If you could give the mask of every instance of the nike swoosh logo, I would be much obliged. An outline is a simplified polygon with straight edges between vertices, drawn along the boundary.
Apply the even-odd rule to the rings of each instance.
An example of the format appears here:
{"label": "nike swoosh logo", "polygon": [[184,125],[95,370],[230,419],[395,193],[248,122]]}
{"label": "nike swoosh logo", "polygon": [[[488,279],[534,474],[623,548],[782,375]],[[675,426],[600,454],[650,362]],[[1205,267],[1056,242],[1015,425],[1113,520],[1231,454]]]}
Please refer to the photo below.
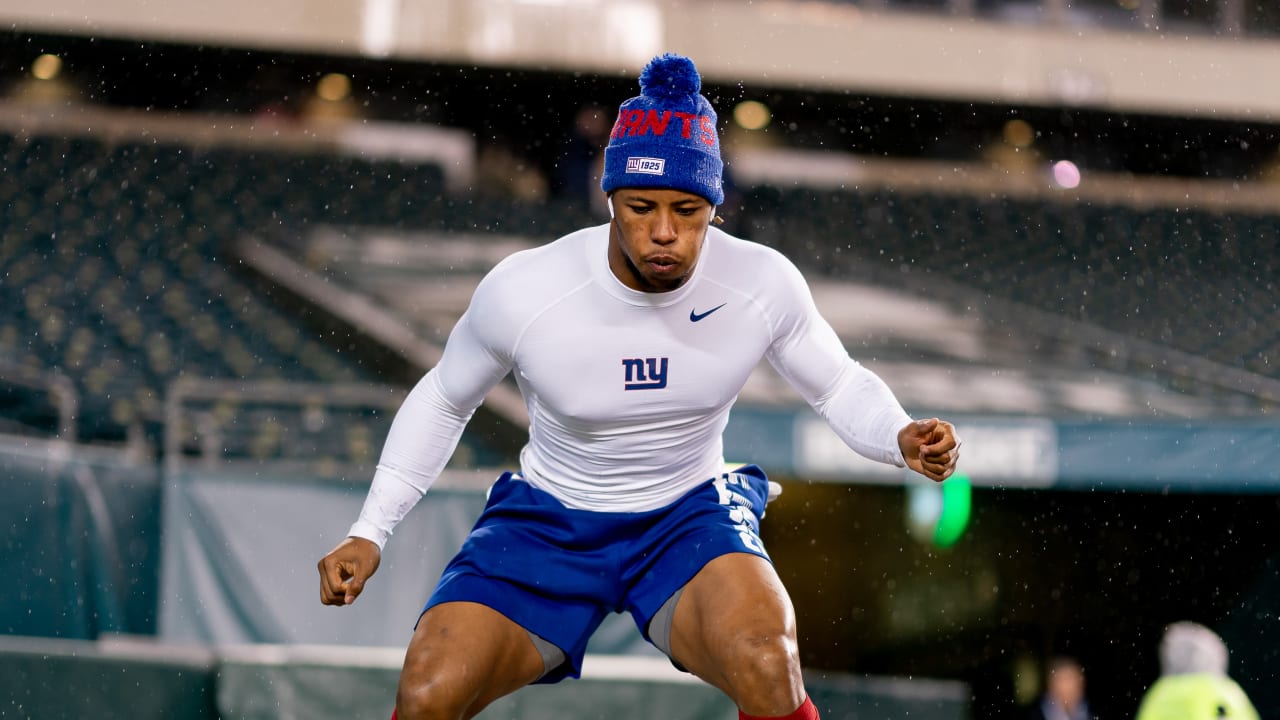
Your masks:
{"label": "nike swoosh logo", "polygon": [[692,322],[697,322],[705,318],[725,306],[726,302],[705,312],[700,314],[691,309],[689,320]]}

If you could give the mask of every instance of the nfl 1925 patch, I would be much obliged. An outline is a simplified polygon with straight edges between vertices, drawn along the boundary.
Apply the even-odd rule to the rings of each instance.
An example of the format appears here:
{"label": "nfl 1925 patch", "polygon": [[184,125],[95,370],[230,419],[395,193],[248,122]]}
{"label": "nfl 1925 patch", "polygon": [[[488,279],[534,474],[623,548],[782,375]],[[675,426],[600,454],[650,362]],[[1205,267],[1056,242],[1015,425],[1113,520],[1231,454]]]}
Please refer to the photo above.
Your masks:
{"label": "nfl 1925 patch", "polygon": [[664,175],[665,159],[660,158],[638,157],[628,157],[626,165],[626,173],[637,173],[657,175]]}

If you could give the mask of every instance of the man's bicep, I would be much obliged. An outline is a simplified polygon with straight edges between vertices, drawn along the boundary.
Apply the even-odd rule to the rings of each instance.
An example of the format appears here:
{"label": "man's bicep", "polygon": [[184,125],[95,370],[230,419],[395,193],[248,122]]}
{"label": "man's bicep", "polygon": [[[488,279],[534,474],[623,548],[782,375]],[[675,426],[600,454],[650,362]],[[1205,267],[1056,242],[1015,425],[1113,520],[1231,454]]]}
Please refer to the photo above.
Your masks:
{"label": "man's bicep", "polygon": [[511,369],[511,362],[507,352],[489,337],[483,328],[475,323],[473,310],[468,310],[459,321],[451,333],[437,369],[440,381],[440,389],[447,401],[457,409],[473,409],[481,403],[486,395]]}
{"label": "man's bicep", "polygon": [[774,368],[815,408],[824,403],[839,389],[850,358],[836,332],[818,310],[807,281],[795,266],[779,256],[779,262],[772,266],[771,282],[767,284],[769,297],[765,305],[770,318],[772,339],[766,356]]}
{"label": "man's bicep", "polygon": [[852,361],[840,340],[829,324],[814,311],[813,315],[800,319],[775,341],[766,354],[773,367],[811,404],[820,405],[832,396],[839,388]]}

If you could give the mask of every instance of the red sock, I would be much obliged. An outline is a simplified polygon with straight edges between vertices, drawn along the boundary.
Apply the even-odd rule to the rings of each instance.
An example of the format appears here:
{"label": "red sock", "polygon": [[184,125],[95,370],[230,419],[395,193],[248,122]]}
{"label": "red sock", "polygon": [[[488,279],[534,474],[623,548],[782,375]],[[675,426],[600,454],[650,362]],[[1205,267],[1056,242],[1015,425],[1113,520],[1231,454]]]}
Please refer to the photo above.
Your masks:
{"label": "red sock", "polygon": [[807,695],[804,702],[794,711],[787,715],[776,718],[765,718],[749,715],[739,710],[739,720],[819,720],[819,715],[817,709]]}
{"label": "red sock", "polygon": [[391,717],[390,720],[397,720],[396,710],[394,709]]}

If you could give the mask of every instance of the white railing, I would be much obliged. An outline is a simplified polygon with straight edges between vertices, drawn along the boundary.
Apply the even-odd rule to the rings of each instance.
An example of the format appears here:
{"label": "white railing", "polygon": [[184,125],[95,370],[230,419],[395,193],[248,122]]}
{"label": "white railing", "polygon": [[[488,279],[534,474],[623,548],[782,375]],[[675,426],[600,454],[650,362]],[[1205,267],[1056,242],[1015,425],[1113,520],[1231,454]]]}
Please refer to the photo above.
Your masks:
{"label": "white railing", "polygon": [[37,370],[24,366],[0,361],[0,386],[7,384],[38,394],[42,393],[46,395],[51,409],[55,410],[58,417],[56,433],[59,438],[72,442],[76,442],[79,398],[73,382],[67,376],[56,370],[50,369]]}

